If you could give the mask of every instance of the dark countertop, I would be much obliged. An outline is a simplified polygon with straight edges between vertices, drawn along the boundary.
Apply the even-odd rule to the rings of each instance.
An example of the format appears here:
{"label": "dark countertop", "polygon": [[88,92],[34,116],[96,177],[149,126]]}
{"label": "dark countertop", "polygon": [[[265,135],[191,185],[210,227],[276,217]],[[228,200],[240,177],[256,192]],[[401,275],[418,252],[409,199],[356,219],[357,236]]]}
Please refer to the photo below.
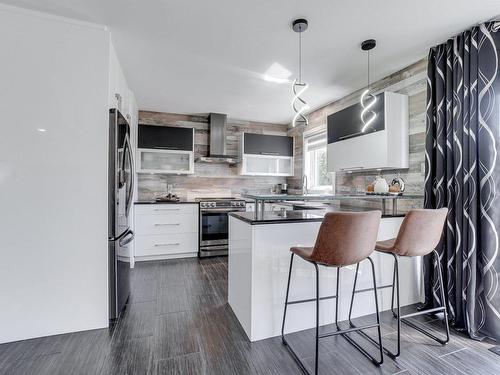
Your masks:
{"label": "dark countertop", "polygon": [[303,195],[297,194],[269,194],[265,195],[253,194],[243,194],[242,197],[244,198],[256,200],[271,201],[322,201],[349,200],[355,199],[378,200],[386,199],[387,200],[395,199],[399,200],[414,199],[423,199],[423,195],[406,194],[400,195],[359,194],[339,194],[335,195],[331,194],[307,194]]}
{"label": "dark countertop", "polygon": [[157,201],[153,200],[147,201],[137,201],[133,203],[135,204],[141,205],[146,204],[197,204],[199,203],[193,200],[188,200],[180,199],[180,200],[176,202],[164,201]]}
{"label": "dark countertop", "polygon": [[[327,210],[287,210],[284,215],[280,212],[273,212],[269,211],[263,212],[261,216],[256,220],[254,212],[231,212],[229,215],[241,220],[252,225],[271,224],[302,222],[322,222],[324,215],[328,212],[359,212],[372,211],[372,208],[350,207],[342,207],[340,208],[331,208]],[[400,217],[404,217],[404,214],[399,214],[395,215],[382,215],[382,218]]]}

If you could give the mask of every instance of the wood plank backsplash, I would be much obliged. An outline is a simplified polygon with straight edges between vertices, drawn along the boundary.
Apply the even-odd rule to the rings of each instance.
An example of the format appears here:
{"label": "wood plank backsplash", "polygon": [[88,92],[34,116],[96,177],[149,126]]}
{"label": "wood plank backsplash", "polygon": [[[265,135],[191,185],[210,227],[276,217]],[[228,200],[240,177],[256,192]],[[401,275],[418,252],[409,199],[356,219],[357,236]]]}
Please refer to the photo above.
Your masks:
{"label": "wood plank backsplash", "polygon": [[[242,176],[238,175],[238,167],[225,164],[195,163],[195,173],[190,175],[142,174],[138,175],[138,200],[149,200],[166,193],[166,184],[174,184],[174,192],[183,198],[200,197],[205,195],[212,196],[216,194],[237,196],[248,191],[254,192],[269,193],[273,184],[284,183],[286,178],[280,177],[264,177]],[[207,156],[209,140],[208,135],[208,115],[190,115],[144,111],[139,111],[139,124],[146,124],[164,126],[191,127],[195,129],[195,158],[201,156]],[[279,135],[287,135],[287,125],[279,124],[253,122],[228,119],[227,128],[227,151],[229,155],[237,155],[242,132]]]}
{"label": "wood plank backsplash", "polygon": [[[409,169],[401,170],[383,171],[382,175],[390,182],[398,173],[406,182],[406,192],[412,194],[424,194],[424,166],[426,99],[426,80],[427,58],[425,58],[385,78],[371,84],[374,94],[387,91],[405,94],[409,96],[409,160],[410,164]],[[308,114],[309,126],[298,126],[294,128],[289,127],[288,135],[295,137],[295,165],[293,178],[286,178],[290,189],[301,189],[301,177],[303,173],[303,133],[323,126],[326,130],[327,116],[345,108],[357,102],[364,88],[322,107]],[[377,175],[377,171],[365,171],[367,172],[336,173],[336,193],[355,193],[364,190],[366,186],[374,180]],[[404,201],[403,208],[422,207],[422,200]],[[368,201],[362,202],[347,202],[351,204],[371,205]]]}

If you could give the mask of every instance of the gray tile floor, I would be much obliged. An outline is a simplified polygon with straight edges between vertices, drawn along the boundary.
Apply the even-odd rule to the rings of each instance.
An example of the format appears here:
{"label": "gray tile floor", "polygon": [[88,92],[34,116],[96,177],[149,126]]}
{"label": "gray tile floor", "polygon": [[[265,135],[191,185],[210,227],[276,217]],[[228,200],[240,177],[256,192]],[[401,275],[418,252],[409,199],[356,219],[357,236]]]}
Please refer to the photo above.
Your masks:
{"label": "gray tile floor", "polygon": [[[195,259],[139,263],[133,271],[133,289],[129,304],[123,317],[114,328],[61,335],[0,345],[0,374],[52,374],[270,374],[300,374],[299,369],[277,337],[250,344],[227,303],[227,261],[224,257],[200,260]],[[453,331],[449,345],[442,346],[408,327],[403,327],[402,354],[396,362],[387,357],[380,369],[374,366],[341,337],[330,337],[320,341],[320,374],[500,374],[500,357],[487,350],[495,343],[474,341]],[[290,340],[312,371],[314,363],[313,330],[291,335]],[[395,323],[390,314],[384,313],[382,317],[384,342],[388,346],[395,344]],[[438,318],[425,316],[418,319],[437,332],[442,326]],[[374,354],[376,349],[354,332],[353,336]],[[375,335],[375,330],[368,330],[370,334]]]}

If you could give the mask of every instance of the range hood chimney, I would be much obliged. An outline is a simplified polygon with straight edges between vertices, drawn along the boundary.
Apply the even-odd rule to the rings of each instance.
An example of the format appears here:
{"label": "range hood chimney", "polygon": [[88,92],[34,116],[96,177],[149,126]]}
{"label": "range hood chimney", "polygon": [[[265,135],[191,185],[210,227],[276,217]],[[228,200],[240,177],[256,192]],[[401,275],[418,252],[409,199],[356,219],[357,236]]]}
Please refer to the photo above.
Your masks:
{"label": "range hood chimney", "polygon": [[201,157],[197,159],[198,162],[221,163],[236,164],[238,160],[237,156],[227,155],[226,138],[227,114],[210,113],[208,118],[209,136],[209,155],[206,157]]}

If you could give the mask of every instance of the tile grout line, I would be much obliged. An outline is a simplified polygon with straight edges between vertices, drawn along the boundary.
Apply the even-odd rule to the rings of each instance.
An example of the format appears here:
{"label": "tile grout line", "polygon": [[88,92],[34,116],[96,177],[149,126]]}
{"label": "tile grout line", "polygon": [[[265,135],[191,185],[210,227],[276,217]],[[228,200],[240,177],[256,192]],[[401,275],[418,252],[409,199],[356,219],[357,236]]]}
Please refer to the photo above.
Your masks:
{"label": "tile grout line", "polygon": [[461,351],[466,350],[468,349],[464,347],[465,348],[461,348],[456,350],[449,353],[446,353],[442,355],[438,356],[438,358],[442,358],[449,355],[454,354]]}
{"label": "tile grout line", "polygon": [[393,373],[392,374],[392,375],[401,374],[409,371],[406,369]]}

